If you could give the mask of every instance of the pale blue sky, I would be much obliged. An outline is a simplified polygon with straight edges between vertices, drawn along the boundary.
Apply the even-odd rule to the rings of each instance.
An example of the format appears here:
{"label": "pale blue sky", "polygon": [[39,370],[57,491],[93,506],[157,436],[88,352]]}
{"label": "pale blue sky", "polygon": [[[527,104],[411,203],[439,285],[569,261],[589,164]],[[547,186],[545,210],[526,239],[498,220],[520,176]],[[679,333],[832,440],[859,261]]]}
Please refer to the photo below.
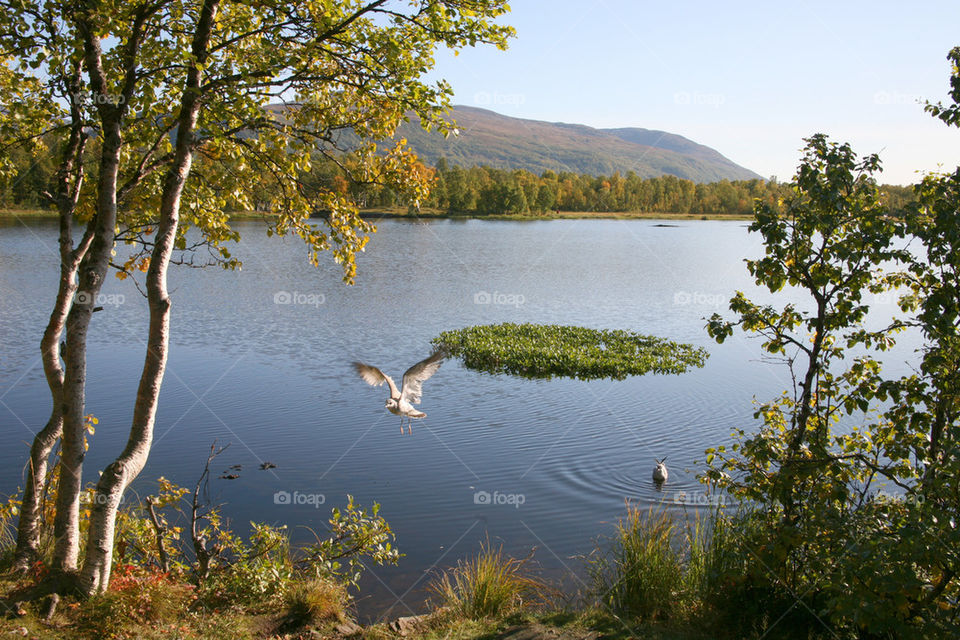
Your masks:
{"label": "pale blue sky", "polygon": [[455,103],[488,108],[516,117],[608,127],[635,126],[677,133],[709,146],[761,175],[789,179],[795,171],[803,138],[819,131],[850,144],[860,154],[880,152],[884,167],[883,182],[905,184],[916,180],[915,171],[960,166],[960,130],[948,128],[922,111],[918,98],[945,99],[950,69],[945,57],[950,48],[960,44],[960,5],[958,1],[906,3],[901,1],[759,2],[596,0],[515,0],[505,22],[518,28],[508,52],[489,48],[465,50],[457,57],[446,51],[438,52],[435,77],[444,77],[454,86]]}

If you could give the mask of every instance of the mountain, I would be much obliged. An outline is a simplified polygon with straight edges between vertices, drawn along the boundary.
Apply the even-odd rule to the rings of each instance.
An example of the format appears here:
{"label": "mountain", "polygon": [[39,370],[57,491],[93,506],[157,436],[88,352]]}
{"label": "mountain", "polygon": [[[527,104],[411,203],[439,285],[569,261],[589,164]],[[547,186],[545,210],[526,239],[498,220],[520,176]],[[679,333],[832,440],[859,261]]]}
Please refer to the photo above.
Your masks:
{"label": "mountain", "polygon": [[509,117],[484,109],[456,105],[448,117],[456,121],[459,135],[446,138],[435,132],[425,132],[415,120],[401,126],[397,136],[404,137],[426,164],[434,165],[441,156],[451,165],[470,166],[481,165],[509,169],[526,169],[538,174],[546,170],[603,175],[632,171],[644,178],[669,174],[699,182],[714,182],[722,179],[737,180],[761,178],[758,174],[736,164],[715,150],[675,134],[639,128],[598,129],[578,124],[553,123]]}

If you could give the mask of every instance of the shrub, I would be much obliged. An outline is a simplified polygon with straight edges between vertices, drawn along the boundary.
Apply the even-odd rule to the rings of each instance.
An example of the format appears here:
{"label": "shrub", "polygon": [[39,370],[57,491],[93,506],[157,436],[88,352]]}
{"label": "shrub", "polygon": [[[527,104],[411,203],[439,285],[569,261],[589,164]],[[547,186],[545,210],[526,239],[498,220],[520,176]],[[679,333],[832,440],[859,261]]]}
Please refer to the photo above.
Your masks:
{"label": "shrub", "polygon": [[142,626],[156,627],[162,624],[176,622],[195,600],[194,589],[189,585],[172,581],[166,574],[130,565],[119,565],[107,592],[93,597],[82,605],[78,620],[78,629],[82,635],[93,638],[117,639],[140,637]]}
{"label": "shrub", "polygon": [[330,529],[329,536],[323,540],[317,535],[316,543],[305,548],[296,564],[305,573],[320,579],[340,581],[355,587],[364,568],[362,558],[366,556],[377,565],[397,564],[402,555],[393,545],[395,537],[386,520],[379,515],[380,505],[374,502],[369,512],[356,504],[352,496],[348,495],[348,503],[344,509],[333,508],[329,520]]}
{"label": "shrub", "polygon": [[[774,535],[762,512],[744,511],[731,517],[719,512],[714,513],[709,521],[699,521],[688,536],[690,543],[690,560],[684,580],[687,597],[695,606],[697,613],[730,638],[760,637],[776,628],[777,637],[807,637],[816,621],[806,608],[784,586],[770,567],[775,565],[774,558],[776,546],[771,539]],[[812,603],[811,593],[801,593]]]}
{"label": "shrub", "polygon": [[[156,494],[148,496],[143,500],[138,500],[126,507],[118,510],[116,523],[115,542],[117,557],[116,562],[136,564],[145,567],[150,566],[161,567],[163,563],[161,559],[157,541],[157,529],[148,516],[148,509],[151,504],[162,532],[161,538],[167,565],[171,570],[185,571],[189,563],[180,544],[183,527],[173,523],[168,519],[176,514],[167,514],[168,507],[179,511],[181,502],[188,490],[178,486],[161,476],[157,481],[158,486]],[[93,487],[87,487],[88,497],[87,504],[91,504],[94,493]],[[186,518],[179,513],[181,522]]]}
{"label": "shrub", "polygon": [[201,596],[205,603],[214,606],[250,605],[263,602],[282,592],[283,587],[293,576],[293,568],[289,551],[289,540],[283,527],[274,528],[264,524],[250,523],[254,530],[248,543],[227,531],[219,529],[217,539],[222,548],[223,557],[230,556],[229,560],[222,560],[222,564],[213,568],[206,580],[201,583]]}
{"label": "shrub", "polygon": [[204,539],[215,540],[216,561],[201,584],[202,598],[208,604],[215,606],[263,603],[282,593],[285,585],[296,577],[342,584],[346,587],[356,586],[364,567],[364,559],[379,565],[396,564],[401,555],[393,545],[394,536],[387,522],[379,514],[379,505],[375,503],[369,511],[359,507],[350,495],[345,509],[334,508],[328,521],[330,526],[329,536],[299,550],[292,556],[285,527],[275,528],[260,524],[252,524],[254,531],[248,544],[223,527],[219,513],[214,511],[207,515],[209,526],[202,531]]}

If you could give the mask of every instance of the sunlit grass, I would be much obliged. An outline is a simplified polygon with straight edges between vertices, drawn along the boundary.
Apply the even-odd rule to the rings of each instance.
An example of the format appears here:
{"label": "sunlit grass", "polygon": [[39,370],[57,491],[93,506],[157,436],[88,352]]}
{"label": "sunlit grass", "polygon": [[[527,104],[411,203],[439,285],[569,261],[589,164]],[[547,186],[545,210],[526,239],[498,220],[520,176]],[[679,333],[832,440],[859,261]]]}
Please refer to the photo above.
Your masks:
{"label": "sunlit grass", "polygon": [[474,620],[503,616],[528,607],[544,604],[550,590],[544,582],[533,576],[527,570],[527,561],[505,556],[501,547],[493,548],[488,541],[477,556],[460,562],[456,567],[442,574],[430,584],[430,591],[438,597],[440,605],[456,616]]}
{"label": "sunlit grass", "polygon": [[349,599],[344,586],[328,580],[311,580],[291,584],[283,596],[284,610],[283,626],[293,629],[344,619]]}

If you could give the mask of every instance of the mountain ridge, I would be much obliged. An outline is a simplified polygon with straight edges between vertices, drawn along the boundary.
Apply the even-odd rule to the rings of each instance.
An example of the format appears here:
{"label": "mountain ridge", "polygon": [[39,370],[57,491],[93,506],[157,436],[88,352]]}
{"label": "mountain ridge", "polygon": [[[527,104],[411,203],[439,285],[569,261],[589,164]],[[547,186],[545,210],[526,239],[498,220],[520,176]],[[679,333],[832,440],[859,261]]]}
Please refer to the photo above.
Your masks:
{"label": "mountain ridge", "polygon": [[455,121],[459,135],[451,134],[446,140],[440,133],[424,131],[415,119],[400,126],[396,137],[403,137],[426,164],[433,165],[442,157],[451,165],[470,166],[484,165],[504,169],[525,169],[539,174],[545,171],[583,173],[599,176],[632,171],[643,178],[671,175],[700,182],[759,179],[760,175],[733,162],[718,151],[677,134],[635,127],[600,129],[581,124],[544,121],[516,118],[480,108],[456,105],[447,117]]}

